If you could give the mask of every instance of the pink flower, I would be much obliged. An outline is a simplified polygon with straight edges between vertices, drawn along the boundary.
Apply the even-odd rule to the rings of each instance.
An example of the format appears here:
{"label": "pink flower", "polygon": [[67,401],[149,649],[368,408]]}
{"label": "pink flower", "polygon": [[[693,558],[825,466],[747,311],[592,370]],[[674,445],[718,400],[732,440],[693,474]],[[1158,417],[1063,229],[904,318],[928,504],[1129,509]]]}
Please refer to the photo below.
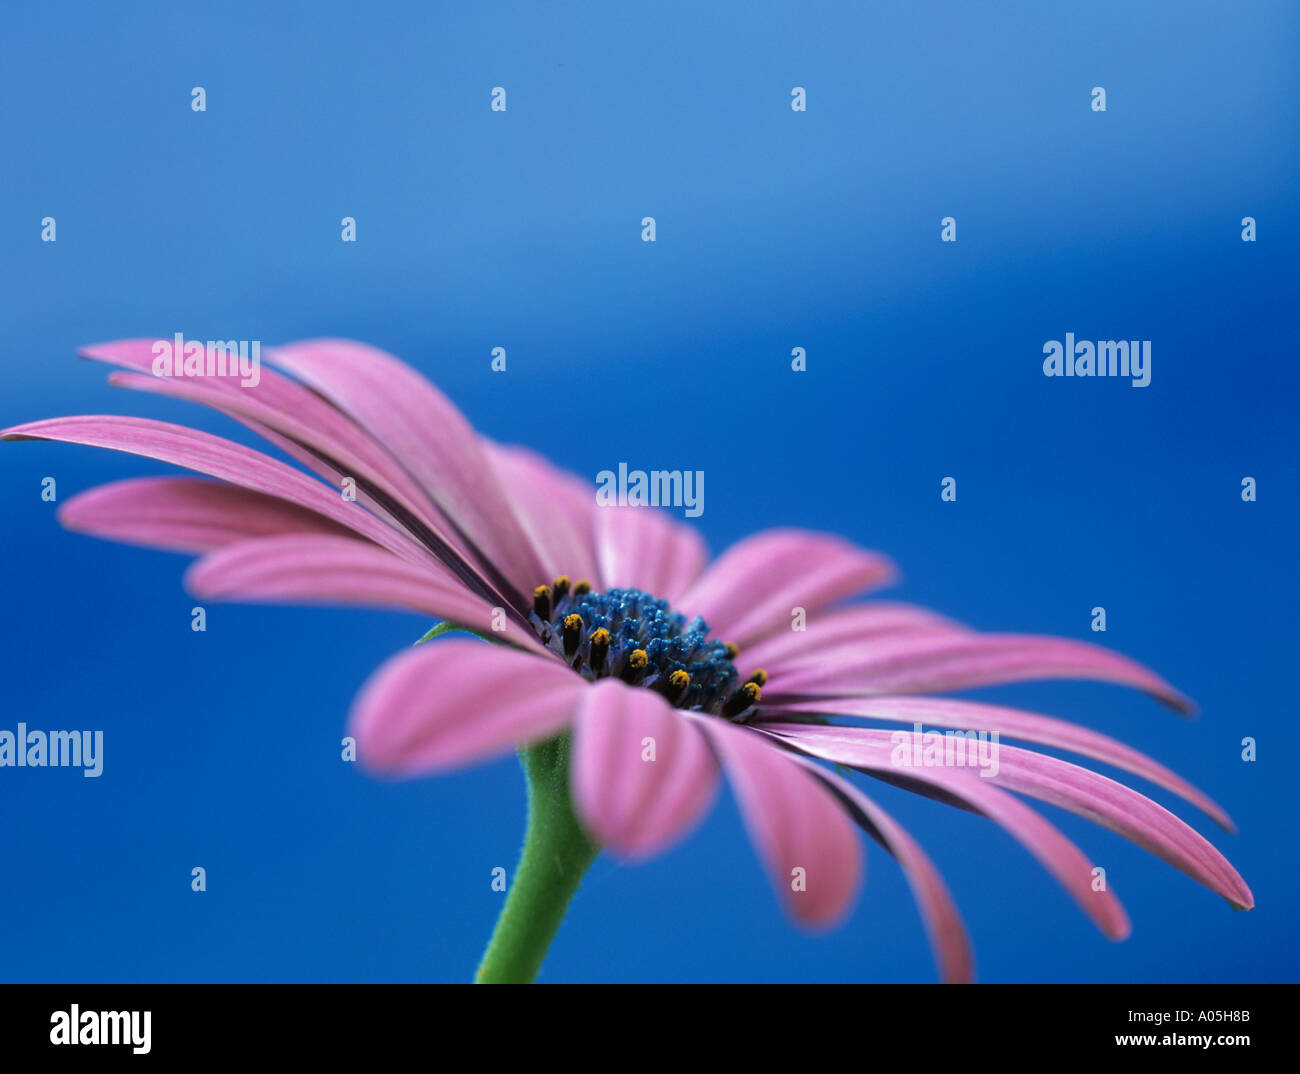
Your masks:
{"label": "pink flower", "polygon": [[[437,389],[395,358],[358,343],[324,339],[278,347],[255,388],[221,376],[153,376],[153,340],[130,340],[88,348],[84,355],[123,367],[112,383],[205,403],[253,429],[323,481],[248,448],[183,426],[130,417],[94,416],[45,420],[7,429],[5,439],[44,439],[105,447],[173,463],[225,483],[182,477],[132,479],[90,490],[68,501],[59,514],[67,527],[128,542],[201,554],[186,582],[200,599],[341,602],[407,609],[506,643],[450,639],[404,651],[379,669],[357,699],[351,722],[362,760],[375,772],[423,776],[571,732],[570,788],[579,819],[596,842],[632,859],[655,854],[684,834],[708,807],[724,770],[777,892],[797,920],[819,926],[839,920],[853,900],[862,873],[859,826],[899,861],[914,890],[945,980],[969,980],[973,966],[965,930],[941,877],[913,839],[861,789],[812,759],[830,761],[983,814],[1004,827],[1050,871],[1106,936],[1122,939],[1130,925],[1113,893],[1094,890],[1091,861],[1019,796],[1047,801],[1110,827],[1244,909],[1254,905],[1250,890],[1225,858],[1188,825],[1134,789],[1081,766],[1030,749],[1000,746],[995,772],[958,763],[920,764],[892,724],[984,732],[1073,753],[1127,771],[1180,796],[1231,830],[1223,810],[1177,775],[1120,742],[1066,721],[973,701],[916,696],[1029,679],[1082,678],[1134,686],[1185,712],[1192,705],[1160,677],[1120,654],[1066,638],[982,633],[905,603],[844,603],[893,579],[891,562],[833,536],[794,530],[762,531],[709,563],[699,536],[652,509],[598,507],[592,489],[528,451],[487,442]],[[791,630],[793,609],[804,609],[806,630]],[[827,716],[887,725],[828,724]]]}

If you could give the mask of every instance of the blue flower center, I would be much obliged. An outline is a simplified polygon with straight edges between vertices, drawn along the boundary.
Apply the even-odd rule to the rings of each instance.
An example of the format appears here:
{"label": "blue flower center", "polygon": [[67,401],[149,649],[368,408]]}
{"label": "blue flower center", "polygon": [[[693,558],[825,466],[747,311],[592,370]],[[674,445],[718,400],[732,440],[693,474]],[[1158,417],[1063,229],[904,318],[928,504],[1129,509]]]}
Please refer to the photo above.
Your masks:
{"label": "blue flower center", "polygon": [[638,589],[616,588],[597,593],[585,581],[572,585],[566,576],[536,588],[530,621],[544,643],[588,681],[615,676],[630,684],[654,689],[676,707],[741,720],[752,714],[767,676],[760,671],[743,683],[733,662],[738,650],[722,641],[709,638],[709,626],[698,616],[688,620],[665,601]]}

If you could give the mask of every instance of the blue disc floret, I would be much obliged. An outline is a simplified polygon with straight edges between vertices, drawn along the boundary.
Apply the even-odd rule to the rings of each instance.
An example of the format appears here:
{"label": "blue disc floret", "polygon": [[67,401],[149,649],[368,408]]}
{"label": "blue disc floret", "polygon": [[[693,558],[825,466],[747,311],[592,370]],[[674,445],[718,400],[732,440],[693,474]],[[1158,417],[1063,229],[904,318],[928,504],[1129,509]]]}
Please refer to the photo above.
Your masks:
{"label": "blue disc floret", "polygon": [[742,684],[735,663],[737,647],[709,637],[709,625],[699,616],[688,619],[665,601],[638,589],[614,588],[596,593],[585,580],[573,584],[563,575],[551,584],[536,587],[530,621],[543,642],[588,681],[615,676],[632,685],[653,688],[676,707],[742,721],[752,714],[767,676],[758,671]]}

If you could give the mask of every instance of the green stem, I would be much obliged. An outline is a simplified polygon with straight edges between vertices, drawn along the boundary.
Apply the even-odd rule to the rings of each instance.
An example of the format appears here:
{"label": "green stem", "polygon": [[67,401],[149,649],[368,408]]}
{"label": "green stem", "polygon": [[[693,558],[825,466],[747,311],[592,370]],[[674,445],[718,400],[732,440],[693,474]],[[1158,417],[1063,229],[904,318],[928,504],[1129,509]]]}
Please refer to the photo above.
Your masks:
{"label": "green stem", "polygon": [[569,735],[565,733],[543,743],[520,749],[528,787],[528,818],[524,847],[502,910],[474,980],[478,983],[531,983],[538,974],[550,944],[585,873],[601,849],[592,843],[581,827],[574,812],[569,789]]}

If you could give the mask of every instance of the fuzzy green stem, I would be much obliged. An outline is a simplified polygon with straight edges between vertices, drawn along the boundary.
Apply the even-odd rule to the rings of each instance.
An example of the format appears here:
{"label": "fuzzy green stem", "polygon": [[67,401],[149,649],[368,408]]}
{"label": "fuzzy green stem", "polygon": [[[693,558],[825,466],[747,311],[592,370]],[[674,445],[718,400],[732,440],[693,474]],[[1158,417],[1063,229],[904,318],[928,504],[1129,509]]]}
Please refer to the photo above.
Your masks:
{"label": "fuzzy green stem", "polygon": [[493,933],[475,977],[476,983],[530,983],[535,979],[572,898],[599,850],[582,829],[573,810],[569,787],[569,735],[565,733],[542,743],[520,749],[528,787],[528,821],[522,854]]}

